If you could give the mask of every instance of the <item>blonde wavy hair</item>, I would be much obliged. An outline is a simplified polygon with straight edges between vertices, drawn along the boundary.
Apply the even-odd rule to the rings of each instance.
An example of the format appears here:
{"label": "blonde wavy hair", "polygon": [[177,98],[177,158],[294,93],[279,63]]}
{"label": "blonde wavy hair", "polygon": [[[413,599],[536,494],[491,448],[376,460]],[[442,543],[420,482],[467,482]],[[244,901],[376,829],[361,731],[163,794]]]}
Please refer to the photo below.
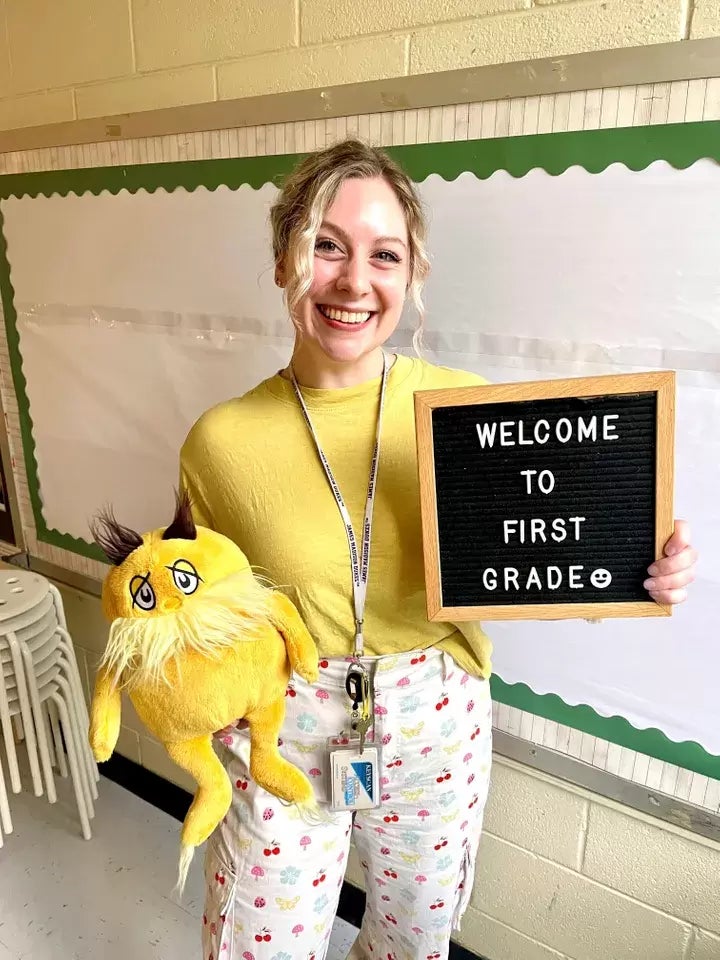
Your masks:
{"label": "blonde wavy hair", "polygon": [[383,150],[370,146],[355,138],[348,138],[305,157],[283,182],[282,189],[270,212],[273,241],[273,254],[276,265],[282,264],[284,273],[284,296],[291,319],[312,285],[315,241],[325,214],[345,179],[382,177],[393,190],[401,206],[406,220],[409,242],[409,277],[408,290],[419,317],[418,325],[413,337],[413,347],[419,354],[425,314],[422,291],[430,266],[426,248],[427,226],[421,202],[414,185],[402,168]]}

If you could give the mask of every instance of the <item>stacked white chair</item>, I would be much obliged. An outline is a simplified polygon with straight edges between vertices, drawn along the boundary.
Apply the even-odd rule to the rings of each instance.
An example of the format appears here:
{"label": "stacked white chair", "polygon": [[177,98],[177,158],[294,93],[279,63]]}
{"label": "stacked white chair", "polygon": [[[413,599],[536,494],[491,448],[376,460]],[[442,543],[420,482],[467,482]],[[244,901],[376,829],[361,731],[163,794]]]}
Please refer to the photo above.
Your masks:
{"label": "stacked white chair", "polygon": [[88,715],[72,641],[68,633],[61,598],[56,588],[46,578],[23,570],[1,569],[0,574],[0,730],[9,776],[5,782],[0,759],[0,846],[3,832],[11,833],[12,825],[7,786],[16,794],[22,790],[15,732],[24,739],[34,794],[38,797],[45,793],[50,804],[57,800],[53,767],[64,777],[71,775],[83,837],[91,839],[90,821],[93,817],[99,774],[88,744]]}

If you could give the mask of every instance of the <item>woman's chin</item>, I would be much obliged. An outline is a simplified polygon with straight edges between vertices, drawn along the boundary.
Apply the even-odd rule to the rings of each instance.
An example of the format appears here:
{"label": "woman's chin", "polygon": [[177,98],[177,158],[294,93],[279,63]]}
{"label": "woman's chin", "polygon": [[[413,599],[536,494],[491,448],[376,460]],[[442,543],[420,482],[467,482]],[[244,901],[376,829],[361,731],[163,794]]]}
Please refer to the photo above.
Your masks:
{"label": "woman's chin", "polygon": [[360,343],[354,344],[348,344],[331,345],[331,344],[321,346],[322,351],[326,359],[332,363],[350,367],[362,361],[376,349],[370,344],[365,345]]}
{"label": "woman's chin", "polygon": [[316,331],[315,342],[320,351],[330,360],[337,363],[352,363],[361,359],[379,347],[369,328],[365,327],[363,331],[358,331],[349,335],[342,332],[337,335],[331,330]]}
{"label": "woman's chin", "polygon": [[[312,365],[317,369],[325,367],[330,371],[334,369],[339,372],[339,368],[349,371],[356,369],[364,374],[364,378],[379,375],[381,365],[380,358],[380,345],[370,338],[355,338],[339,342],[333,338],[317,338],[313,338]],[[372,367],[371,371],[365,368]]]}

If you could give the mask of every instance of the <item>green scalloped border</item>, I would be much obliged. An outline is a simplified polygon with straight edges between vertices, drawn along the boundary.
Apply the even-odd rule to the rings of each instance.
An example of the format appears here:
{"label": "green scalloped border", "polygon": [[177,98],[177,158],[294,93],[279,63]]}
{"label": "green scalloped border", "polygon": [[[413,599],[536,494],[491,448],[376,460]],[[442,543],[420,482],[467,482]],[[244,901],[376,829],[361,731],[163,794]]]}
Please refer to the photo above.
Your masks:
{"label": "green scalloped border", "polygon": [[[720,161],[720,121],[701,122],[386,147],[417,183],[436,173],[449,181],[468,171],[482,180],[501,170],[519,178],[538,167],[555,176],[576,165],[597,174],[615,162],[637,171],[661,159],[680,170],[705,157]],[[110,193],[203,188],[214,190],[223,185],[233,190],[245,185],[258,189],[267,183],[278,183],[294,166],[303,154],[288,154],[268,157],[171,162],[0,176],[0,200],[25,196]],[[657,728],[638,730],[622,717],[603,717],[587,705],[567,705],[557,694],[537,694],[524,683],[508,684],[495,674],[491,681],[493,699],[667,762],[720,780],[720,756],[711,755],[695,742],[674,743]],[[43,516],[31,417],[20,353],[12,283],[0,208],[0,295],[3,305],[13,379],[19,408],[24,458],[37,534],[41,541],[93,559],[104,559],[97,546],[47,526]]]}
{"label": "green scalloped border", "polygon": [[[443,142],[387,147],[386,151],[400,162],[415,181],[420,182],[435,173],[450,181],[466,171],[483,180],[501,169],[516,177],[521,177],[538,167],[553,175],[559,175],[572,166],[579,166],[591,173],[598,173],[617,161],[637,172],[657,160],[664,160],[680,170],[703,158],[720,159],[720,120],[699,122],[534,135],[478,140]],[[184,161],[6,175],[0,177],[0,198],[91,192],[96,195],[106,190],[110,193],[184,189],[192,191],[201,186],[213,191],[222,185],[234,189],[246,184],[257,190],[268,182],[277,183],[304,154],[285,154],[267,157]]]}
{"label": "green scalloped border", "polygon": [[587,704],[569,705],[556,694],[539,694],[526,684],[521,682],[511,684],[494,675],[491,679],[491,692],[494,700],[576,729],[580,731],[660,760],[665,761],[712,778],[720,779],[720,757],[709,753],[695,741],[676,742],[671,740],[658,728],[637,729],[626,719],[618,715],[604,717]]}
{"label": "green scalloped border", "polygon": [[3,215],[0,208],[0,298],[3,308],[11,369],[18,407],[22,443],[29,493],[38,539],[51,545],[60,547],[87,557],[100,560],[104,559],[102,552],[93,544],[47,526],[42,510],[35,442],[32,431],[33,427],[19,345],[19,335],[17,327],[17,316],[14,304],[14,290],[11,282]]}

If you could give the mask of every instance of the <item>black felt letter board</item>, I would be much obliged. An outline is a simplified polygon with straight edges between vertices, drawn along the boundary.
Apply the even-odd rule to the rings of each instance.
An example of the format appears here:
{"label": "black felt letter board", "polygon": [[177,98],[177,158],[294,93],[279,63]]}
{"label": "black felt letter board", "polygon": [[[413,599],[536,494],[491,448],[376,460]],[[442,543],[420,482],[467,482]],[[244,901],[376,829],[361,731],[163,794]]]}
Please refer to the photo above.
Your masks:
{"label": "black felt letter board", "polygon": [[440,407],[432,411],[432,423],[442,599],[445,607],[487,605],[557,603],[604,603],[648,600],[643,584],[655,551],[656,421],[656,393],[649,393]]}

